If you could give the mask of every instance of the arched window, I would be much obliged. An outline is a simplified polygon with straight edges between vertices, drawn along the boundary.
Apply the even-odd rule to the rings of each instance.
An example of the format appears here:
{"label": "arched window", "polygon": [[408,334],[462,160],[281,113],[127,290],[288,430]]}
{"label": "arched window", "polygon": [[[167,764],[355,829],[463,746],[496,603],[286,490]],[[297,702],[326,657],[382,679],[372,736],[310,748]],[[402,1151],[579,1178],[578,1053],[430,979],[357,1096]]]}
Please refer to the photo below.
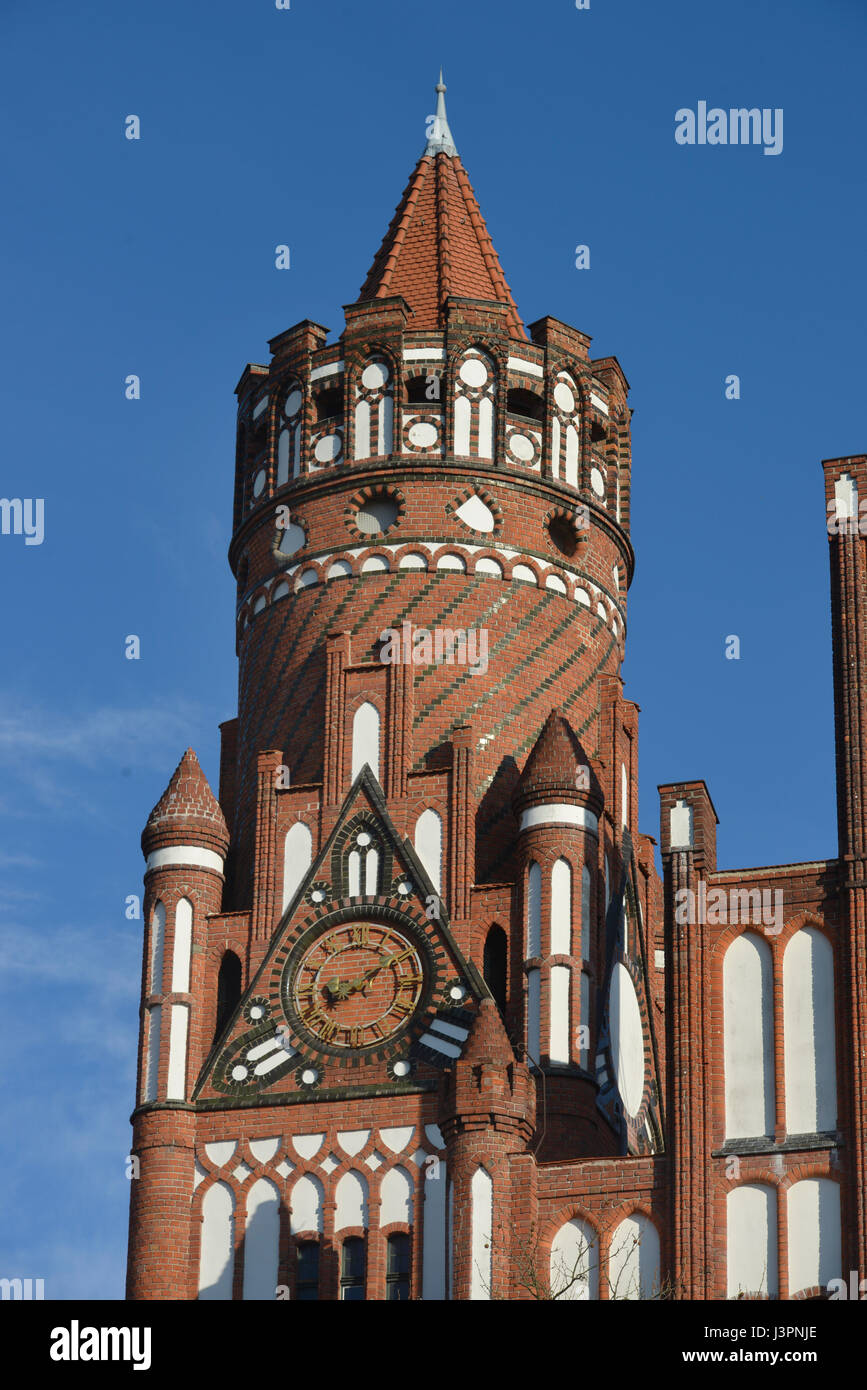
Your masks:
{"label": "arched window", "polygon": [[493,1229],[493,1180],[485,1168],[480,1165],[473,1175],[470,1186],[471,1206],[471,1259],[470,1300],[491,1300]]}
{"label": "arched window", "polygon": [[577,487],[579,479],[580,445],[580,405],[577,385],[567,372],[560,372],[554,384],[553,399],[551,463],[552,473],[555,479],[563,478],[567,484]]}
{"label": "arched window", "polygon": [[355,711],[352,728],[352,750],[351,777],[354,782],[365,764],[369,766],[372,773],[379,781],[380,773],[380,715],[376,707],[370,702],[365,702]]}
{"label": "arched window", "polygon": [[158,900],[154,906],[151,921],[151,955],[150,988],[152,994],[163,994],[163,967],[166,913],[164,904]]}
{"label": "arched window", "polygon": [[286,835],[284,845],[284,863],[282,911],[286,910],[295,895],[311,865],[313,844],[311,830],[305,823],[298,821],[291,826]]}
{"label": "arched window", "polygon": [[218,1182],[209,1188],[203,1199],[199,1269],[199,1289],[198,1296],[200,1300],[231,1300],[234,1262],[234,1224],[235,1202],[232,1191],[226,1184]]}
{"label": "arched window", "polygon": [[786,1117],[786,1129],[789,1134],[802,1134],[836,1130],[837,1122],[837,1081],[836,1074],[833,947],[827,937],[815,928],[805,927],[793,935],[786,948],[783,960],[783,1005]]}
{"label": "arched window", "polygon": [[529,866],[527,880],[527,891],[526,954],[528,959],[541,957],[541,868],[534,860]]}
{"label": "arched window", "polygon": [[379,356],[368,361],[355,384],[355,458],[360,459],[388,455],[393,452],[393,374],[389,362]]}
{"label": "arched window", "polygon": [[551,911],[550,954],[555,955],[571,955],[572,947],[572,873],[570,863],[565,859],[560,857],[553,865],[551,877]]}
{"label": "arched window", "polygon": [[319,1301],[320,1249],[318,1241],[301,1241],[296,1246],[296,1301]]}
{"label": "arched window", "polygon": [[658,1294],[660,1281],[660,1246],[659,1235],[653,1222],[643,1214],[637,1212],[622,1220],[613,1233],[609,1249],[609,1298],[619,1300],[651,1299]]}
{"label": "arched window", "polygon": [[413,1216],[413,1184],[406,1170],[399,1166],[389,1170],[383,1178],[380,1190],[380,1227],[396,1223],[411,1225]]}
{"label": "arched window", "polygon": [[494,447],[494,417],[496,382],[495,362],[486,354],[477,349],[470,349],[461,361],[455,381],[454,416],[454,452],[457,457],[478,457],[484,459],[493,459]]}
{"label": "arched window", "polygon": [[416,824],[414,838],[415,849],[437,893],[441,893],[442,824],[440,816],[433,809],[427,809],[420,816]]}
{"label": "arched window", "polygon": [[774,1134],[775,1093],[773,1063],[772,960],[770,948],[764,939],[750,931],[737,937],[727,949],[723,963],[726,1138],[758,1137]]}
{"label": "arched window", "polygon": [[335,1197],[336,1208],[335,1215],[335,1230],[339,1231],[347,1227],[366,1227],[368,1223],[368,1194],[367,1183],[363,1176],[354,1171],[349,1171],[342,1176],[336,1188]]}
{"label": "arched window", "polygon": [[595,1232],[589,1224],[576,1217],[560,1228],[553,1240],[551,1249],[549,1274],[551,1294],[564,1301],[593,1300],[598,1299],[598,1240]]}
{"label": "arched window", "polygon": [[190,980],[193,910],[192,905],[188,899],[183,898],[176,904],[171,987],[173,993],[188,993],[190,988]]}
{"label": "arched window", "polygon": [[727,1195],[727,1292],[729,1299],[748,1294],[762,1294],[770,1298],[778,1297],[777,1226],[776,1193],[770,1186],[759,1184],[744,1184],[731,1190]]}
{"label": "arched window", "polygon": [[278,1190],[270,1180],[261,1177],[253,1186],[247,1196],[244,1253],[243,1300],[273,1301],[277,1284],[280,1225],[280,1200]]}
{"label": "arched window", "polygon": [[218,974],[216,1019],[214,1035],[214,1042],[219,1037],[232,1015],[240,999],[242,975],[241,961],[233,951],[229,950],[223,954]]}
{"label": "arched window", "polygon": [[386,1301],[407,1301],[410,1297],[411,1254],[411,1245],[410,1236],[405,1233],[395,1233],[388,1238],[387,1245],[386,1278]]}
{"label": "arched window", "polygon": [[340,1265],[340,1301],[365,1301],[366,1253],[364,1238],[358,1237],[350,1237],[342,1242]]}
{"label": "arched window", "polygon": [[805,1179],[794,1184],[787,1193],[788,1270],[790,1297],[805,1289],[820,1285],[826,1287],[830,1280],[840,1277],[842,1273],[840,1193],[839,1185],[828,1178]]}
{"label": "arched window", "polygon": [[590,960],[591,948],[591,875],[589,867],[585,865],[582,870],[581,927],[581,947],[582,959],[586,962]]}
{"label": "arched window", "polygon": [[490,928],[485,940],[483,954],[483,976],[501,1013],[505,1014],[507,995],[507,940],[505,932],[501,927],[495,924]]}
{"label": "arched window", "polygon": [[157,1096],[162,1008],[158,1004],[147,1009],[147,1029],[145,1049],[143,1087],[142,1096],[143,1104],[155,1100]]}
{"label": "arched window", "polygon": [[288,482],[290,477],[297,477],[300,471],[303,404],[303,393],[299,382],[291,382],[288,386],[285,395],[278,439],[277,480],[278,487]]}
{"label": "arched window", "polygon": [[307,1174],[297,1180],[292,1187],[290,1201],[290,1230],[292,1234],[307,1232],[322,1232],[322,1213],[323,1191],[322,1186],[317,1177]]}

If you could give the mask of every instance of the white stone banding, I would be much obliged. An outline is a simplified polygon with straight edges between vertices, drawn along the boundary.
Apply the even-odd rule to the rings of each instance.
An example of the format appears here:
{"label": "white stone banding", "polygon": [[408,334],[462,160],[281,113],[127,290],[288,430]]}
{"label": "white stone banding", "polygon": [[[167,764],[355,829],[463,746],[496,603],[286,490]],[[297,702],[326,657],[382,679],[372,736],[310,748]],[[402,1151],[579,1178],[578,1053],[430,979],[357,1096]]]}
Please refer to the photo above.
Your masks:
{"label": "white stone banding", "polygon": [[522,811],[520,819],[520,831],[551,824],[562,825],[572,825],[586,830],[595,835],[598,835],[598,818],[586,808],[569,803],[547,803]]}
{"label": "white stone banding", "polygon": [[224,859],[213,851],[201,847],[178,845],[151,852],[147,857],[145,873],[162,868],[179,866],[204,868],[222,874],[224,870]]}

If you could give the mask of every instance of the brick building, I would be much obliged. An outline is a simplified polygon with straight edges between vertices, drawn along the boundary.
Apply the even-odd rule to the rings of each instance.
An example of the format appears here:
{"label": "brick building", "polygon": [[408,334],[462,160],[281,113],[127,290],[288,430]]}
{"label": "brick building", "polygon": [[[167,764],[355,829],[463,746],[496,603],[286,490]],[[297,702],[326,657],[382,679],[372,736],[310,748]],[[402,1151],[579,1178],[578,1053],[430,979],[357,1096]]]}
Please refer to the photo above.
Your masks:
{"label": "brick building", "polygon": [[[629,386],[616,357],[591,358],[589,336],[550,316],[524,328],[448,127],[442,81],[429,139],[339,339],[306,319],[273,339],[269,365],[247,365],[240,382],[231,567],[237,579],[238,717],[223,724],[218,797],[188,749],[147,823],[140,1062],[133,1147],[142,1167],[132,1187],[128,1295],[137,1299],[418,1299],[687,1297],[814,1297],[848,1269],[867,1270],[864,1162],[867,1092],[865,706],[860,677],[867,658],[864,545],[856,524],[830,527],[840,834],[837,860],[736,871],[717,870],[715,808],[702,780],[661,786],[660,881],[651,837],[638,830],[638,706],[624,698],[621,677],[631,576]],[[825,463],[830,511],[854,519],[867,492],[867,457]]]}

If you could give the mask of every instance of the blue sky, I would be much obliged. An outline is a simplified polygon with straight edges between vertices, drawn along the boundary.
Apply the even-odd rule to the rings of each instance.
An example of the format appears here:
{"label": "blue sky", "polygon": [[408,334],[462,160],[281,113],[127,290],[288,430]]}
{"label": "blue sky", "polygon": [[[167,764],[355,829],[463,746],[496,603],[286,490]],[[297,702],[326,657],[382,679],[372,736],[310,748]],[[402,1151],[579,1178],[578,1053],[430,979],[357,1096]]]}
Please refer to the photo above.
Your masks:
{"label": "blue sky", "polygon": [[[705,777],[719,815],[722,868],[832,856],[836,849],[828,566],[820,458],[865,451],[864,61],[867,15],[860,0],[742,0],[706,7],[689,0],[593,0],[585,13],[566,0],[440,0],[436,5],[295,0],[282,12],[269,0],[152,0],[146,5],[6,1],[0,23],[2,121],[4,497],[45,498],[44,544],[0,535],[0,582],[5,599],[0,687],[0,892],[2,1092],[0,1275],[45,1278],[48,1297],[122,1297],[128,1193],[124,1170],[134,1086],[141,924],[124,920],[124,896],[141,891],[140,829],[186,745],[192,744],[216,787],[218,722],[235,713],[234,592],[226,558],[231,520],[235,384],[247,360],[267,361],[267,340],[304,317],[341,331],[341,306],[355,298],[422,146],[438,65],[444,64],[451,126],[525,322],[550,313],[593,335],[593,355],[617,354],[633,389],[633,580],[625,692],[641,706],[641,829],[658,834],[657,782]],[[675,110],[707,104],[784,109],[784,152],[675,144]],[[291,245],[292,270],[274,269],[274,246]],[[141,401],[124,400],[124,377],[141,376]],[[124,659],[124,637],[140,635],[142,660]],[[124,139],[126,115],[141,117],[141,141]],[[574,269],[576,244],[591,246],[591,269]],[[741,660],[724,660],[726,635],[741,637]],[[741,400],[724,399],[727,374],[741,376]]]}

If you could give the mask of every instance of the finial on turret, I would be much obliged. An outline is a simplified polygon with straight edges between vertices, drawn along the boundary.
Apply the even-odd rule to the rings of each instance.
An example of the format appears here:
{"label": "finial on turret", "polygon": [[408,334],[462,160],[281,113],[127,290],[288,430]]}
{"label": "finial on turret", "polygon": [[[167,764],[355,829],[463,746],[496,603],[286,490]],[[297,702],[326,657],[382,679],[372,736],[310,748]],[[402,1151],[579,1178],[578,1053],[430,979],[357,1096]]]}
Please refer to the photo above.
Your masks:
{"label": "finial on turret", "polygon": [[425,156],[431,156],[441,153],[454,157],[458,154],[449,126],[446,111],[445,94],[447,89],[443,79],[443,72],[441,67],[438,82],[435,89],[437,93],[436,113],[433,119],[425,152]]}

